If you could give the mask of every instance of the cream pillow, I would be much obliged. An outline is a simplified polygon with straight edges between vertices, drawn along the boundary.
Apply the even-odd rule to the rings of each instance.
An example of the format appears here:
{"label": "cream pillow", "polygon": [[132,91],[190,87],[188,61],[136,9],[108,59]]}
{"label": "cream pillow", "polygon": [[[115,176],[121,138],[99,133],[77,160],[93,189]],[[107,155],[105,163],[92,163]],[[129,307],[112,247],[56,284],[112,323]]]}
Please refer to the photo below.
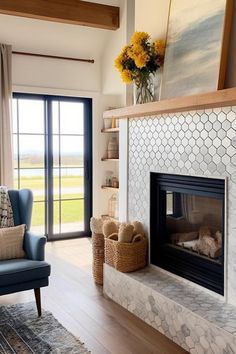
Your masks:
{"label": "cream pillow", "polygon": [[18,226],[6,228],[0,228],[0,260],[6,260],[18,258],[24,258],[25,254],[24,250],[23,249],[23,242],[25,230],[25,225],[23,224]]}

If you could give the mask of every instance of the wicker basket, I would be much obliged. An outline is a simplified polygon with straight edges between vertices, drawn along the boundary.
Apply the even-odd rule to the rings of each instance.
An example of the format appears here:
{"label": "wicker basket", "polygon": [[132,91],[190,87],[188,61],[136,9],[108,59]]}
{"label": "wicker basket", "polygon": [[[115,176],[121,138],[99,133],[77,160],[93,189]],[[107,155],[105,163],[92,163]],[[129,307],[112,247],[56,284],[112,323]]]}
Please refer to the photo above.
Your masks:
{"label": "wicker basket", "polygon": [[92,270],[94,279],[96,283],[102,285],[103,283],[103,273],[104,253],[104,235],[102,234],[94,233],[93,231],[92,236],[92,245],[93,259]]}
{"label": "wicker basket", "polygon": [[123,243],[113,239],[109,238],[105,238],[105,263],[113,267],[119,271],[125,273],[134,271],[142,268],[146,266],[147,250],[147,241],[146,237],[142,237],[139,241],[131,243]]}

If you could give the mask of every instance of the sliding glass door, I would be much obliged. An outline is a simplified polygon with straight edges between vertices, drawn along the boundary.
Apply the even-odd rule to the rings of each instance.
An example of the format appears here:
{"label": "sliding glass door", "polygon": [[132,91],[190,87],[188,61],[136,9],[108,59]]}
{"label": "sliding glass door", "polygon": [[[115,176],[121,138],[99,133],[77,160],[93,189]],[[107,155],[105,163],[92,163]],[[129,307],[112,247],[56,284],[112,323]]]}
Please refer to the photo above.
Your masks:
{"label": "sliding glass door", "polygon": [[92,118],[91,99],[50,96],[14,94],[13,105],[15,173],[15,188],[31,188],[34,193],[34,202],[32,228],[36,231],[45,233],[50,240],[55,239],[89,235],[89,220],[91,215],[92,183],[91,177],[92,169]]}

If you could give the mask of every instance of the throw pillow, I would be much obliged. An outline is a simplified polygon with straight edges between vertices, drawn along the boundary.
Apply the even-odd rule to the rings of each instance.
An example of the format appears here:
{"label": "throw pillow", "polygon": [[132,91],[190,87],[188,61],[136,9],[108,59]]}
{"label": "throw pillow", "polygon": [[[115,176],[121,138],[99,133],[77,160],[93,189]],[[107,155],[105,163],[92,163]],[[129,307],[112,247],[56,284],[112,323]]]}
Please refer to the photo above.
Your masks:
{"label": "throw pillow", "polygon": [[24,258],[25,254],[25,253],[23,249],[23,242],[25,230],[25,224],[17,226],[8,228],[0,228],[0,260],[6,260],[20,258]]}

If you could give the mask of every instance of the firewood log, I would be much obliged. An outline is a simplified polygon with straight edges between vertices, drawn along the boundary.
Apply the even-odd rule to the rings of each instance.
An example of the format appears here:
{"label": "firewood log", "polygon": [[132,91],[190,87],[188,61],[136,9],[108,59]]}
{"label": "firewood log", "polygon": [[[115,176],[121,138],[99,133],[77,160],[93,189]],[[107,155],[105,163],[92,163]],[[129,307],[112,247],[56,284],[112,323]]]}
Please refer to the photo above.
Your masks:
{"label": "firewood log", "polygon": [[198,238],[198,232],[196,231],[197,232],[193,231],[195,232],[181,233],[177,233],[171,234],[170,239],[172,244],[176,244],[182,242],[190,241],[194,240]]}
{"label": "firewood log", "polygon": [[210,237],[211,237],[211,232],[210,228],[206,226],[202,226],[201,228],[200,226],[199,233],[199,239],[200,239],[207,236]]}
{"label": "firewood log", "polygon": [[221,249],[221,245],[218,244],[217,240],[210,236],[206,236],[208,235],[204,236],[200,239],[200,237],[198,241],[193,249],[194,250],[201,254],[205,255],[211,258],[215,258],[219,257]]}
{"label": "firewood log", "polygon": [[222,246],[222,233],[219,231],[218,230],[215,234],[215,238],[217,242],[220,247]]}

